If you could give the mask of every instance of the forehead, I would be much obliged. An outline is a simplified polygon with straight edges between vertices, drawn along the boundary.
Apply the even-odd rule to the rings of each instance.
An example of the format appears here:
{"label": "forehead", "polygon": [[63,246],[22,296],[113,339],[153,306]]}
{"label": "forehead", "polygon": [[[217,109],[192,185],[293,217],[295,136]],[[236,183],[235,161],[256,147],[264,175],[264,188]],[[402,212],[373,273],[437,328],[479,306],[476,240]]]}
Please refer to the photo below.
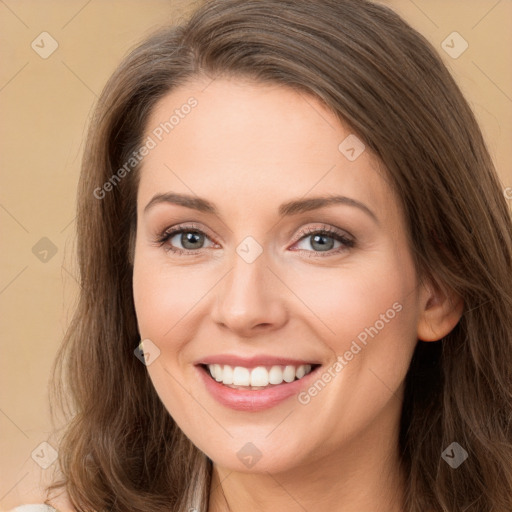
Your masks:
{"label": "forehead", "polygon": [[233,209],[254,209],[291,198],[330,193],[341,193],[384,209],[390,200],[390,191],[378,160],[346,126],[317,98],[281,85],[258,84],[240,80],[219,78],[212,81],[200,81],[192,82],[169,93],[157,103],[146,124],[145,138],[151,138],[155,145],[142,162],[139,190],[139,200],[147,202],[152,194],[173,191],[209,197],[215,203],[229,202]]}

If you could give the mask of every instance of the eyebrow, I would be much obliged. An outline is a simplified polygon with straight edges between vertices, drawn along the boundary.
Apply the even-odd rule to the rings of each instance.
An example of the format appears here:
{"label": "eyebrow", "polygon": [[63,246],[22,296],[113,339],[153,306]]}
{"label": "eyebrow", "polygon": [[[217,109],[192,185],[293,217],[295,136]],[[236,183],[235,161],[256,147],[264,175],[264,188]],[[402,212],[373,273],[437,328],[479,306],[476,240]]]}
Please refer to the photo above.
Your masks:
{"label": "eyebrow", "polygon": [[[333,195],[313,197],[306,199],[297,199],[286,202],[280,205],[278,209],[279,216],[291,216],[315,210],[329,206],[340,204],[355,207],[363,211],[369,216],[379,225],[379,221],[374,212],[363,203],[354,199],[345,196]],[[191,195],[175,193],[165,193],[161,194],[156,194],[149,202],[144,209],[144,213],[156,205],[163,203],[168,203],[186,207],[202,212],[219,216],[219,213],[215,205],[206,199]]]}

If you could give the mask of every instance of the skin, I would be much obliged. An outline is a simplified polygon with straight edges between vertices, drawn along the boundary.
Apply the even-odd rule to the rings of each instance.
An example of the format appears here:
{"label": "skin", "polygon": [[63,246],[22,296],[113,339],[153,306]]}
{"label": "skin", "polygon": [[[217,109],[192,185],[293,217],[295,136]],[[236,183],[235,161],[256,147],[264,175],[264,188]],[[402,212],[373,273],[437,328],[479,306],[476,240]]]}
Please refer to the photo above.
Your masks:
{"label": "skin", "polygon": [[[146,369],[165,407],[192,442],[215,462],[209,511],[298,511],[319,509],[348,512],[402,511],[403,476],[398,469],[397,437],[405,377],[416,342],[438,340],[456,326],[461,314],[461,300],[418,280],[406,238],[404,217],[379,160],[367,149],[352,163],[337,147],[351,132],[319,100],[284,87],[218,78],[211,82],[198,79],[163,97],[150,114],[145,137],[192,96],[199,102],[143,160],[137,199],[138,216],[133,279],[135,305],[141,338],[152,340],[161,353]],[[247,356],[265,354],[320,362],[328,369],[339,355],[343,355],[362,331],[376,323],[397,302],[403,307],[306,406],[293,397],[272,408],[258,412],[237,412],[218,403],[206,390],[193,363],[203,356],[225,353]],[[364,203],[377,217],[376,221],[361,209],[343,203],[287,217],[278,216],[278,205],[289,200],[337,193]],[[180,256],[169,250],[170,245],[184,249],[179,234],[160,246],[156,241],[163,230],[190,221],[206,235],[202,248]],[[217,205],[219,216],[170,203],[158,203],[144,211],[154,195],[175,192],[202,197]],[[327,237],[329,251],[321,251],[304,228],[322,229],[327,225],[351,237],[355,244],[336,253],[341,244]],[[235,250],[247,236],[252,236],[264,251],[253,263],[247,263]],[[248,441],[262,453],[261,459],[249,470],[236,455]]]}

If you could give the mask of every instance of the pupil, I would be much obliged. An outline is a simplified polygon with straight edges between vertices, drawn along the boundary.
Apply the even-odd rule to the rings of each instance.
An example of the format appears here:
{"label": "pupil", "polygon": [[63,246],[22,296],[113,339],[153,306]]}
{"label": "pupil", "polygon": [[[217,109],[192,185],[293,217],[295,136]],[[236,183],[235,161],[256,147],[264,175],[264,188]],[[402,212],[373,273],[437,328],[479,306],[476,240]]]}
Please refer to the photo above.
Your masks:
{"label": "pupil", "polygon": [[[196,249],[198,248],[193,245],[201,241],[202,236],[200,233],[194,232],[187,232],[182,235],[182,239],[181,241],[183,246],[188,249]],[[192,247],[187,247],[187,244],[192,244]]]}
{"label": "pupil", "polygon": [[[334,243],[334,240],[330,237],[323,235],[314,235],[313,237],[313,241],[311,244],[313,248],[315,248],[314,243],[318,243],[321,251],[331,250]],[[319,240],[324,240],[326,239],[330,239],[331,241],[330,243],[322,242]]]}

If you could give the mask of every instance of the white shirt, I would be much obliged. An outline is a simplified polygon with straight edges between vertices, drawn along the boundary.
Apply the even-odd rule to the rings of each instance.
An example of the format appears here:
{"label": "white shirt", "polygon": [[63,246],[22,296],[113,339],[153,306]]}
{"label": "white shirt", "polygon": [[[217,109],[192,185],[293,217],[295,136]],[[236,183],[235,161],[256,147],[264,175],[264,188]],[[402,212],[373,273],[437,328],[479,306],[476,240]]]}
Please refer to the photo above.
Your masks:
{"label": "white shirt", "polygon": [[50,506],[43,504],[29,504],[25,505],[19,506],[11,510],[10,512],[57,512],[55,511],[57,510]]}

